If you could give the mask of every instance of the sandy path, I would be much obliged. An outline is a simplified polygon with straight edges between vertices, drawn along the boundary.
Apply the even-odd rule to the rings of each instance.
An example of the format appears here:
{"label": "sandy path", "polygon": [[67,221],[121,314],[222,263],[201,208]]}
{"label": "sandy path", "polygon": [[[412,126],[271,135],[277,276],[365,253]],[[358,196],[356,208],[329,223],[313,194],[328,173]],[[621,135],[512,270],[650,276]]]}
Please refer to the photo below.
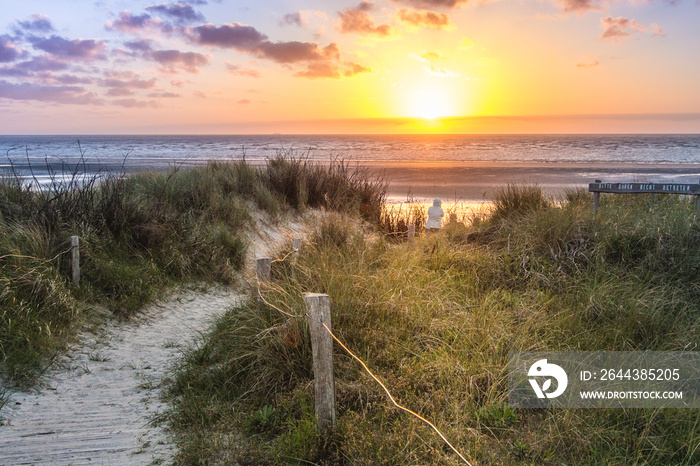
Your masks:
{"label": "sandy path", "polygon": [[[76,346],[44,376],[41,387],[31,393],[14,393],[1,412],[5,425],[0,426],[0,465],[37,464],[64,465],[93,464],[125,465],[154,464],[169,464],[176,452],[163,429],[149,425],[151,419],[165,409],[159,398],[161,380],[166,370],[177,358],[183,348],[210,325],[214,319],[242,298],[232,290],[215,288],[205,292],[191,291],[177,291],[170,297],[148,308],[133,322],[122,323],[112,322],[95,335],[84,335]],[[253,238],[246,265],[249,271],[256,257],[261,257],[293,236],[300,237],[299,231],[306,229],[301,222],[295,223],[288,222],[284,228],[271,225],[259,217],[255,219],[260,233]]]}
{"label": "sandy path", "polygon": [[123,324],[111,323],[98,335],[85,336],[77,347],[72,350],[61,364],[47,375],[44,389],[34,393],[15,393],[2,413],[7,425],[0,427],[0,464],[136,464],[169,463],[174,451],[161,429],[149,426],[149,420],[164,408],[159,399],[158,385],[165,371],[187,343],[206,328],[216,316],[220,315],[240,298],[230,291],[218,289],[205,293],[187,291],[148,308],[136,321]]}

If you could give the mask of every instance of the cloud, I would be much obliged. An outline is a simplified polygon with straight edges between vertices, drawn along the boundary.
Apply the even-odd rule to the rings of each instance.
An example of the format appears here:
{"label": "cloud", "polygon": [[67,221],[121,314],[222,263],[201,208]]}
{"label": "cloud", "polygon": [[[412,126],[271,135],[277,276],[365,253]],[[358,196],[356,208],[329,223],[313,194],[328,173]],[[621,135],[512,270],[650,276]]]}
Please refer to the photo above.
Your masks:
{"label": "cloud", "polygon": [[437,52],[429,51],[427,51],[420,55],[420,59],[421,58],[425,60],[430,61],[438,60],[442,58],[440,54]]}
{"label": "cloud", "polygon": [[106,93],[107,96],[114,97],[121,97],[130,96],[134,94],[133,90],[122,88],[110,88]]}
{"label": "cloud", "polygon": [[456,77],[460,76],[459,73],[453,72],[443,68],[439,67],[434,64],[430,64],[424,68],[429,75],[441,77]]}
{"label": "cloud", "polygon": [[119,88],[126,89],[150,89],[156,86],[157,82],[155,78],[145,80],[137,78],[126,80],[111,78],[105,79],[97,79],[96,84],[101,87]]}
{"label": "cloud", "polygon": [[368,12],[372,10],[373,6],[370,2],[363,2],[353,8],[349,8],[338,13],[340,20],[337,30],[343,33],[356,33],[368,35],[373,35],[382,38],[386,38],[393,35],[393,29],[389,24],[376,25],[373,17]]}
{"label": "cloud", "polygon": [[432,51],[426,51],[419,55],[411,54],[409,56],[423,63],[432,63],[436,61],[440,60],[444,58],[440,53]]}
{"label": "cloud", "polygon": [[295,25],[300,27],[304,27],[304,24],[302,20],[301,15],[298,11],[294,13],[285,14],[280,21],[280,26],[291,25]]}
{"label": "cloud", "polygon": [[307,69],[294,74],[295,77],[316,78],[340,78],[340,72],[337,64],[326,62],[320,62],[318,63],[312,63],[308,64]]}
{"label": "cloud", "polygon": [[429,10],[434,8],[441,9],[450,9],[455,8],[463,4],[465,4],[470,0],[389,0],[393,2],[399,3],[418,8],[425,9]]}
{"label": "cloud", "polygon": [[169,92],[163,91],[159,91],[157,92],[153,92],[148,94],[148,97],[153,98],[178,98],[182,97],[182,95],[178,93]]}
{"label": "cloud", "polygon": [[40,56],[34,57],[29,60],[17,63],[11,66],[0,68],[0,75],[7,76],[28,77],[39,72],[45,72],[62,71],[67,69],[71,66],[63,60],[59,60],[52,56],[47,54],[45,54]]}
{"label": "cloud", "polygon": [[51,72],[41,72],[38,76],[42,83],[47,84],[60,84],[65,85],[88,84],[93,84],[93,79],[89,77],[84,77],[73,75],[64,74],[60,75],[56,75]]}
{"label": "cloud", "polygon": [[356,63],[348,62],[346,64],[346,68],[343,73],[347,77],[355,76],[355,75],[363,73],[371,73],[372,69],[368,67]]}
{"label": "cloud", "polygon": [[653,36],[663,36],[664,34],[663,30],[655,23],[648,27],[641,25],[634,19],[630,19],[622,17],[613,18],[609,16],[601,19],[601,23],[604,29],[603,33],[599,37],[604,40],[619,41],[629,37],[636,33],[647,33]]}
{"label": "cloud", "polygon": [[261,77],[261,73],[258,71],[253,69],[249,69],[243,68],[230,62],[226,62],[226,67],[229,73],[233,75],[245,77],[250,77],[257,78]]}
{"label": "cloud", "polygon": [[145,107],[155,108],[159,107],[159,103],[152,101],[141,101],[136,99],[130,98],[132,99],[119,99],[111,101],[112,104],[123,107],[128,108],[147,108]]}
{"label": "cloud", "polygon": [[6,63],[13,62],[21,57],[22,53],[15,45],[12,39],[9,35],[0,35],[0,63]]}
{"label": "cloud", "polygon": [[97,94],[82,87],[74,86],[51,86],[39,85],[28,83],[14,84],[7,81],[0,80],[0,98],[26,101],[30,100],[35,101],[82,105],[101,103]]}
{"label": "cloud", "polygon": [[124,43],[125,46],[134,52],[146,53],[152,50],[153,41],[147,40],[135,40],[133,41],[128,41]]}
{"label": "cloud", "polygon": [[301,63],[306,64],[306,70],[297,72],[293,76],[308,77],[339,77],[342,73],[339,67],[340,53],[337,43],[331,43],[324,47],[315,42],[285,41],[271,42],[266,35],[251,26],[243,25],[239,23],[230,23],[217,26],[210,24],[197,27],[190,27],[185,30],[188,40],[192,43],[211,47],[228,48],[254,55],[260,58],[283,64],[292,64]]}
{"label": "cloud", "polygon": [[210,63],[212,59],[211,56],[196,52],[185,52],[178,50],[154,50],[153,47],[154,42],[147,40],[126,41],[124,45],[133,52],[132,56],[136,56],[149,61],[155,62],[161,65],[161,70],[170,74],[177,74],[179,69],[195,74],[200,72],[200,68]]}
{"label": "cloud", "polygon": [[599,66],[600,66],[600,62],[597,60],[592,60],[594,61],[587,62],[583,62],[576,64],[577,69],[578,68],[584,69],[593,68]]}
{"label": "cloud", "polygon": [[460,42],[459,45],[459,49],[465,50],[468,49],[472,48],[474,45],[473,41],[469,38],[467,37],[463,37]]}
{"label": "cloud", "polygon": [[420,28],[422,27],[434,29],[454,29],[450,21],[449,15],[432,11],[421,11],[405,8],[398,11],[397,16],[399,20],[415,28]]}
{"label": "cloud", "polygon": [[426,51],[419,55],[411,55],[412,57],[425,64],[424,69],[430,76],[447,77],[458,77],[460,74],[449,70],[435,64],[436,61],[442,60],[446,58],[437,52],[431,51]]}
{"label": "cloud", "polygon": [[146,53],[145,57],[160,64],[162,71],[172,74],[176,74],[178,69],[194,74],[199,73],[201,67],[211,63],[211,57],[207,55],[195,52],[184,52],[177,50],[157,50]]}
{"label": "cloud", "polygon": [[654,23],[652,23],[649,29],[653,37],[657,37],[666,36],[665,32],[663,30],[658,24]]}
{"label": "cloud", "polygon": [[607,0],[554,0],[554,3],[561,8],[564,13],[570,13],[583,14],[592,11],[601,11],[604,7]]}
{"label": "cloud", "polygon": [[321,47],[318,43],[300,42],[295,41],[287,42],[274,42],[264,41],[253,52],[264,58],[280,63],[292,63],[306,61],[319,61],[333,59],[339,59],[339,51],[337,43],[332,43],[325,47]]}
{"label": "cloud", "polygon": [[159,13],[172,19],[181,24],[198,21],[202,22],[206,20],[202,14],[194,10],[190,4],[186,3],[165,3],[158,5],[154,5],[146,7],[146,10]]}
{"label": "cloud", "polygon": [[[285,14],[279,22],[279,27],[294,26],[308,29],[313,31],[315,37],[322,37],[325,33],[326,27],[324,23],[328,20],[328,18],[325,12],[314,10],[302,10],[297,12]],[[312,23],[316,23],[315,27],[310,26]]]}
{"label": "cloud", "polygon": [[22,35],[26,32],[39,33],[47,33],[52,32],[55,30],[48,16],[41,14],[33,14],[30,20],[24,21],[17,21],[13,27],[14,31],[18,34]]}
{"label": "cloud", "polygon": [[152,18],[150,14],[145,13],[141,15],[134,15],[130,10],[125,10],[120,12],[116,20],[105,24],[106,30],[116,30],[127,33],[134,34],[138,34],[144,31],[151,30],[157,30],[169,35],[173,31],[173,27],[159,18]]}
{"label": "cloud", "polygon": [[182,88],[185,86],[185,82],[184,82],[180,80],[171,80],[170,83],[172,87],[181,88]]}
{"label": "cloud", "polygon": [[243,25],[239,23],[230,23],[217,26],[209,23],[198,27],[188,28],[188,35],[190,40],[200,45],[224,48],[233,48],[242,51],[249,51],[254,49],[261,43],[267,39],[266,35],[261,33],[251,26]]}
{"label": "cloud", "polygon": [[337,79],[342,76],[351,77],[358,74],[372,72],[371,68],[363,66],[357,63],[347,62],[341,64],[330,62],[318,62],[316,63],[309,63],[306,70],[295,73],[294,76],[314,79],[315,78],[330,78]]}
{"label": "cloud", "polygon": [[247,105],[251,104],[251,100],[247,99],[243,99],[239,100],[235,103],[242,105]]}
{"label": "cloud", "polygon": [[47,38],[35,37],[30,37],[29,41],[35,49],[41,50],[54,56],[66,59],[86,61],[101,60],[106,58],[104,53],[106,44],[104,41],[98,41],[91,39],[78,39],[70,40],[54,35]]}
{"label": "cloud", "polygon": [[210,24],[188,29],[187,34],[190,40],[199,45],[223,48],[231,48],[239,51],[246,52],[280,63],[290,63],[302,61],[308,61],[338,58],[339,53],[337,44],[332,43],[325,47],[321,47],[318,43],[293,41],[283,42],[270,42],[266,35],[261,33],[251,26],[243,25],[239,23],[230,23],[217,26]]}

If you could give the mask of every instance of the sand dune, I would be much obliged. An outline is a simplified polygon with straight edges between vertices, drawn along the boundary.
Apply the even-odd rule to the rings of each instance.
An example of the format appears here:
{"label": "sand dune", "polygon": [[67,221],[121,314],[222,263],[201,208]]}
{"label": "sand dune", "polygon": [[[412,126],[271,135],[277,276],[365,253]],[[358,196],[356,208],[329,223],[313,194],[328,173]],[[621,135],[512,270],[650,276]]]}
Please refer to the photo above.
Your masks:
{"label": "sand dune", "polygon": [[[177,290],[168,298],[149,307],[131,322],[111,322],[95,334],[86,334],[43,378],[40,388],[28,393],[15,392],[0,413],[6,425],[0,426],[0,464],[39,464],[62,465],[85,464],[169,464],[175,453],[175,447],[162,429],[151,425],[151,420],[166,408],[160,401],[161,381],[167,369],[176,361],[182,350],[207,328],[219,316],[239,301],[247,293],[231,289],[214,288],[207,291]],[[301,237],[309,227],[297,219],[289,220],[280,226],[259,215],[256,219],[258,233],[250,234],[251,245],[247,261],[247,273],[251,274],[256,257],[266,256],[293,237]]]}

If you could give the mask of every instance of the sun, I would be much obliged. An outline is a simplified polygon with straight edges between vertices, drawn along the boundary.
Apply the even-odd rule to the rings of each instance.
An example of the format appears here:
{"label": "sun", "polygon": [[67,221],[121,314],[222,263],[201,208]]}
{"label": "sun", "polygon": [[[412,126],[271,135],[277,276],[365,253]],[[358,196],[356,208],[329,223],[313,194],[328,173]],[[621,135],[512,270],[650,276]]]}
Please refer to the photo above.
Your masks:
{"label": "sun", "polygon": [[409,98],[409,108],[410,116],[427,120],[434,120],[441,117],[449,116],[451,112],[452,103],[450,102],[448,94],[444,90],[436,89],[420,89],[414,93]]}

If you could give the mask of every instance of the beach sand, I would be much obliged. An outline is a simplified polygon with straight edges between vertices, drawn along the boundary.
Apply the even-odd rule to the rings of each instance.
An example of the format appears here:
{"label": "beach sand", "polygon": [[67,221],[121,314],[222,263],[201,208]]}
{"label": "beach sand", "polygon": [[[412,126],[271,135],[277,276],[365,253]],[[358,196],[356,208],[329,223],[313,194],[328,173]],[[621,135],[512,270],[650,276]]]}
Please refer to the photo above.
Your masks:
{"label": "beach sand", "polygon": [[440,196],[444,201],[491,202],[495,189],[508,184],[537,184],[548,194],[559,195],[567,188],[586,187],[597,179],[608,182],[642,181],[700,183],[700,163],[632,163],[526,162],[431,162],[409,161],[405,162],[367,161],[360,164],[374,173],[385,175],[389,181],[388,202],[403,202],[410,196],[416,201],[423,202]]}

